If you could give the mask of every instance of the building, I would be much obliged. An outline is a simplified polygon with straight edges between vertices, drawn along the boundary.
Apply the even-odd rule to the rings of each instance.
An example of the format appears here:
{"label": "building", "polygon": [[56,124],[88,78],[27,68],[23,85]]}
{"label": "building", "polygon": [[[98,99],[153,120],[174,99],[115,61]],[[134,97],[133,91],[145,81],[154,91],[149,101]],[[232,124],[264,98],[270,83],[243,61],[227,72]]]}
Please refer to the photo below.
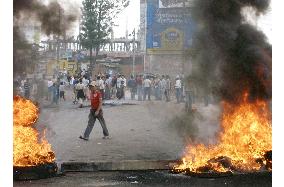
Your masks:
{"label": "building", "polygon": [[146,72],[150,72],[156,74],[166,74],[170,75],[185,74],[191,71],[191,62],[190,57],[185,55],[192,45],[192,37],[195,26],[191,16],[192,0],[140,0],[140,5],[141,23],[140,28],[141,38],[141,49],[145,50],[146,54],[144,59],[145,69]]}

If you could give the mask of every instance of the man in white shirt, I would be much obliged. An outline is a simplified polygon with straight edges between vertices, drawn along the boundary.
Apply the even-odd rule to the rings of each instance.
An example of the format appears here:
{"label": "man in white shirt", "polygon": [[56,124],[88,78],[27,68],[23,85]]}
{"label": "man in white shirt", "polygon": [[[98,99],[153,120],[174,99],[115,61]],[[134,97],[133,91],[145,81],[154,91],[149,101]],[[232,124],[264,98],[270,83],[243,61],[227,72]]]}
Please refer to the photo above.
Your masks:
{"label": "man in white shirt", "polygon": [[117,88],[121,88],[121,86],[122,78],[120,74],[117,79]]}
{"label": "man in white shirt", "polygon": [[176,95],[177,103],[180,103],[181,99],[181,87],[182,89],[181,81],[178,75],[176,78],[175,85]]}
{"label": "man in white shirt", "polygon": [[143,82],[144,91],[144,95],[143,100],[147,99],[146,98],[146,95],[148,95],[148,99],[150,102],[151,98],[151,92],[150,94],[151,90],[151,81],[148,76],[147,76],[145,80]]}
{"label": "man in white shirt", "polygon": [[104,90],[105,88],[104,81],[103,81],[101,76],[97,76],[96,84],[99,86],[100,91],[102,95],[103,100],[104,98]]}

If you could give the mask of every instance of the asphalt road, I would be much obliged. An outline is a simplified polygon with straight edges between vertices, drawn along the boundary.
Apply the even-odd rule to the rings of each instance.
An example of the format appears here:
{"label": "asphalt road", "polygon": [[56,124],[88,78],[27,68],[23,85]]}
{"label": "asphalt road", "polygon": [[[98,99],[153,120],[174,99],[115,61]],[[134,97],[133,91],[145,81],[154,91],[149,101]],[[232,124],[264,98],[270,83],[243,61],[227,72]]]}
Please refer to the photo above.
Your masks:
{"label": "asphalt road", "polygon": [[14,187],[39,187],[43,186],[58,187],[88,187],[110,187],[114,186],[116,187],[139,186],[153,186],[157,187],[159,186],[163,187],[167,186],[172,187],[221,187],[225,186],[228,187],[268,187],[272,186],[272,178],[271,174],[249,174],[218,178],[201,178],[186,176],[182,174],[172,174],[167,171],[129,171],[121,172],[116,171],[112,172],[85,172],[81,173],[77,172],[73,173],[68,173],[64,176],[46,179],[30,181],[14,181]]}
{"label": "asphalt road", "polygon": [[[87,125],[89,111],[89,107],[80,108],[72,103],[71,93],[67,94],[67,101],[63,101],[57,106],[50,106],[42,105],[40,112],[40,116],[36,126],[42,132],[45,128],[45,134],[55,153],[56,157],[56,162],[59,163],[70,161],[97,161],[101,160],[106,161],[135,160],[173,160],[180,159],[187,144],[188,144],[185,138],[186,134],[179,124],[171,124],[173,119],[182,115],[184,110],[184,103],[176,104],[174,99],[168,103],[164,101],[130,101],[127,96],[125,100],[115,102],[127,103],[131,102],[137,105],[132,105],[104,106],[104,115],[108,129],[112,138],[109,140],[102,140],[103,134],[99,122],[96,122],[88,142],[82,140],[78,138],[84,131]],[[201,117],[202,123],[198,123],[199,130],[198,135],[203,142],[210,142],[210,137],[213,137],[218,129],[218,110],[212,105],[205,108],[200,108],[205,116],[214,113],[213,117],[209,116]],[[85,103],[86,107],[90,103]]]}
{"label": "asphalt road", "polygon": [[[155,101],[136,102],[136,105],[104,106],[104,115],[109,132],[112,138],[109,140],[102,140],[103,135],[102,130],[98,121],[96,122],[88,142],[84,141],[78,138],[84,131],[87,125],[89,111],[90,107],[78,108],[78,105],[74,105],[71,99],[64,102],[62,101],[58,106],[42,107],[37,127],[40,130],[46,129],[46,136],[54,151],[56,156],[56,161],[60,163],[68,161],[95,161],[102,160],[106,161],[125,160],[143,160],[147,159],[162,160],[173,160],[181,157],[185,144],[181,136],[169,126],[168,121],[170,117],[178,114],[182,109],[182,105],[175,105],[170,103]],[[128,100],[120,102],[129,102]],[[89,106],[89,103],[84,104]]]}

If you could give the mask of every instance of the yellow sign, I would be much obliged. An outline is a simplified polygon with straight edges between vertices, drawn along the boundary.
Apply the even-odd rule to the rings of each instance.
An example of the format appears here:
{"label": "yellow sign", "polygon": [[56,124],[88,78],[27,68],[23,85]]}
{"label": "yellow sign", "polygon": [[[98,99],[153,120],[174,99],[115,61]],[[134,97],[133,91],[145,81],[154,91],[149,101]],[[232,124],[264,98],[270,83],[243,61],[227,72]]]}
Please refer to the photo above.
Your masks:
{"label": "yellow sign", "polygon": [[163,33],[162,31],[161,42],[161,48],[168,50],[174,49],[175,50],[182,50],[183,48],[183,43],[184,33],[179,30],[173,27],[166,29]]}
{"label": "yellow sign", "polygon": [[56,60],[52,60],[54,61],[49,61],[47,64],[47,75],[53,75],[57,70],[59,71],[63,71],[65,69],[72,75],[74,75],[76,70],[78,69],[77,64],[78,63],[71,61],[73,62],[69,62],[66,60],[60,60],[58,64]]}

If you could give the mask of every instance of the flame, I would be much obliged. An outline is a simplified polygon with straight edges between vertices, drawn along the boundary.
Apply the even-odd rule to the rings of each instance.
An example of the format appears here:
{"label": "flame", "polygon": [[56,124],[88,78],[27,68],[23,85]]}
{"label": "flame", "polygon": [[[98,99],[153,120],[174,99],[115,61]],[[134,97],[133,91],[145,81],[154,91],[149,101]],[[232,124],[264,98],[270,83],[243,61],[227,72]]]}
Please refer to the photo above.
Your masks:
{"label": "flame", "polygon": [[38,108],[34,105],[32,101],[24,99],[19,96],[15,96],[14,98],[13,107],[13,113],[14,117],[13,120],[13,124],[17,126],[30,126],[34,124],[37,120],[38,118],[39,112]]}
{"label": "flame", "polygon": [[272,150],[272,131],[271,114],[268,105],[265,101],[257,101],[253,103],[248,102],[247,95],[246,93],[243,98],[243,102],[237,106],[224,102],[222,104],[224,110],[221,119],[221,125],[223,130],[219,135],[219,144],[206,146],[204,144],[190,145],[186,148],[186,153],[182,160],[182,164],[175,166],[175,170],[180,171],[188,169],[193,172],[202,172],[202,169],[207,167],[216,172],[241,171],[256,171],[261,169],[262,164],[255,161],[258,159],[263,158],[263,155],[268,151]]}
{"label": "flame", "polygon": [[39,142],[38,138],[39,134],[38,134],[37,130],[32,127],[38,119],[39,111],[32,101],[24,99],[19,96],[14,96],[13,111],[14,115],[13,124],[13,135],[14,139],[13,144],[13,166],[33,166],[45,163],[50,163],[55,160],[55,156],[52,150],[50,145],[45,138],[45,134]]}

